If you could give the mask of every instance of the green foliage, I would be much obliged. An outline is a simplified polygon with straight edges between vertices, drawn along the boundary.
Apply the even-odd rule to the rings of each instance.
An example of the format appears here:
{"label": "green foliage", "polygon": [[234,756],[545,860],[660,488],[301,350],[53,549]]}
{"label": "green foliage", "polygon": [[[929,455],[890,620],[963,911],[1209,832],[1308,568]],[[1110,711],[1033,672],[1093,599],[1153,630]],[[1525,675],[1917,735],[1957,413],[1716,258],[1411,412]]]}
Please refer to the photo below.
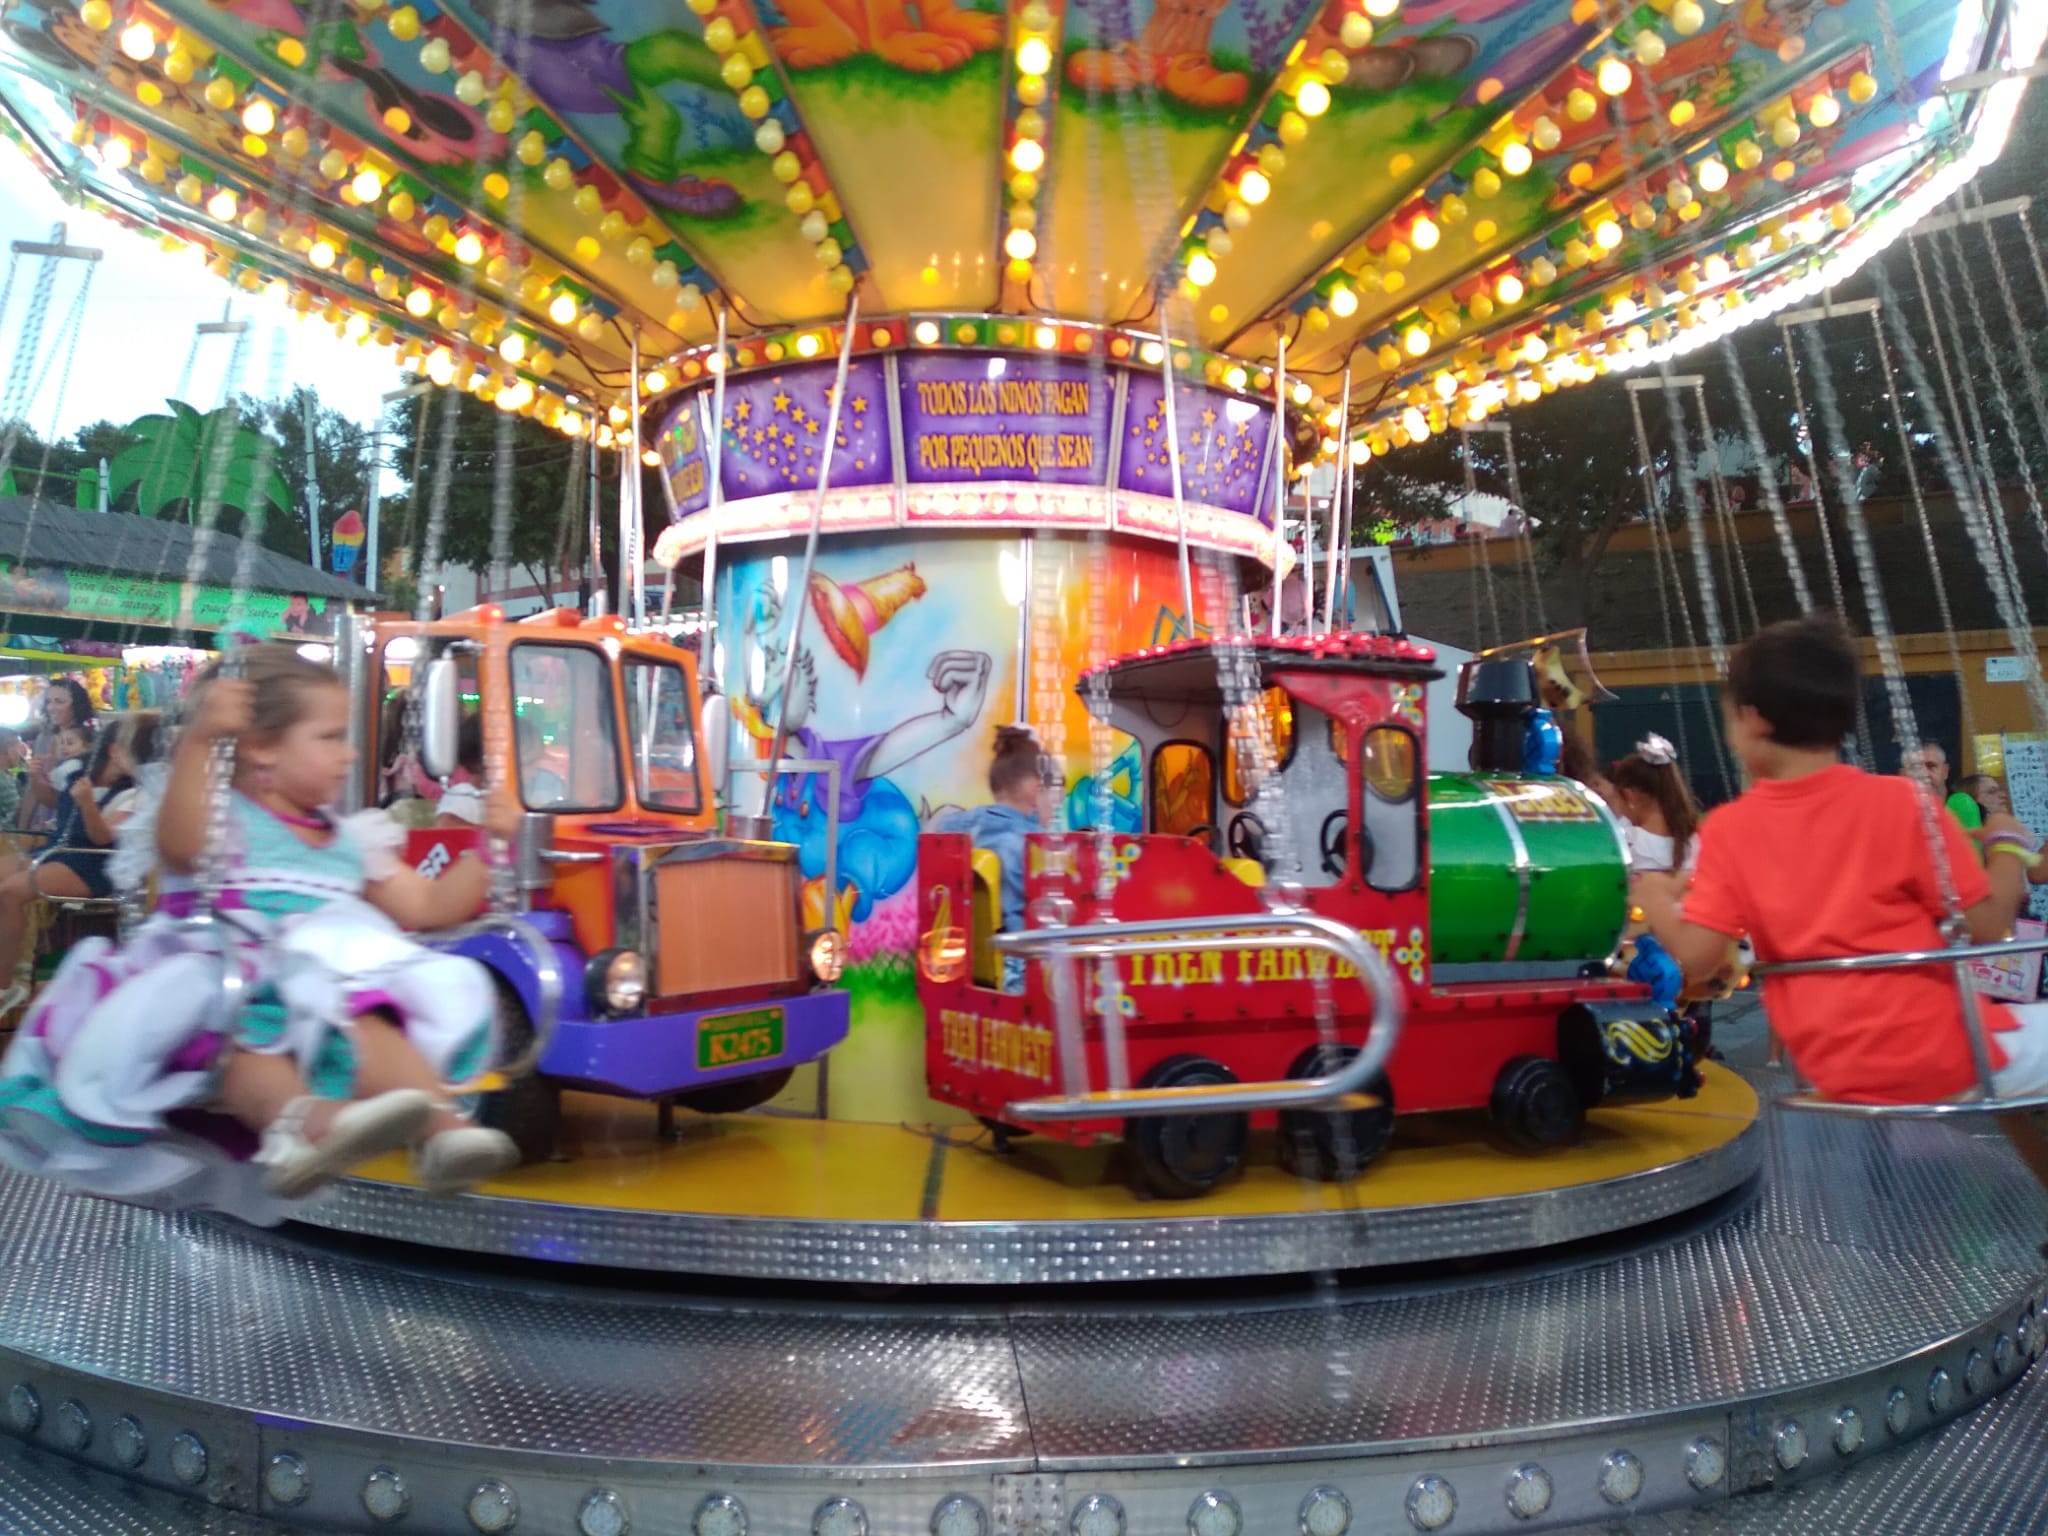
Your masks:
{"label": "green foliage", "polygon": [[438,390],[404,399],[394,407],[386,439],[394,448],[394,468],[407,487],[404,495],[386,500],[383,520],[387,551],[409,551],[408,572],[417,576],[424,555],[431,504],[439,475],[447,410],[455,410],[453,446],[446,463],[447,501],[441,556],[443,565],[487,573],[490,569],[500,454],[509,454],[510,559],[513,570],[538,587],[552,585],[572,564],[580,545],[586,510],[584,486],[569,484],[575,444],[526,417],[508,416],[460,391]]}
{"label": "green foliage", "polygon": [[168,401],[168,414],[141,417],[128,428],[133,439],[112,464],[111,490],[119,498],[133,488],[137,510],[150,517],[172,514],[196,523],[209,488],[217,490],[219,507],[261,516],[273,508],[288,513],[292,506],[290,487],[278,465],[279,446],[259,428],[246,424],[238,403],[204,414],[181,401]]}

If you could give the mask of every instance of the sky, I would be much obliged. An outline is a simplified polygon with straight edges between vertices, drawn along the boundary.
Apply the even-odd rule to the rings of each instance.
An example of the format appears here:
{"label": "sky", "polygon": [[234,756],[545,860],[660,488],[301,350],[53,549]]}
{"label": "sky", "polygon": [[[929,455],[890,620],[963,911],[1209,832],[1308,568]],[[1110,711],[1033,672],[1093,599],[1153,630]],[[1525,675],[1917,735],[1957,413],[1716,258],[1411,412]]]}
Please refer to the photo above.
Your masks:
{"label": "sky", "polygon": [[[316,391],[322,403],[366,425],[376,416],[380,396],[402,382],[389,353],[343,341],[318,319],[302,322],[274,302],[252,296],[205,272],[196,255],[164,253],[153,240],[65,203],[24,158],[0,143],[0,243],[49,240],[52,224],[66,223],[68,243],[103,250],[84,318],[71,377],[58,408],[60,358],[26,412],[38,435],[63,436],[99,419],[121,423],[164,409],[165,398],[176,391],[199,323],[219,321],[231,300],[235,318],[257,322],[244,344],[240,392],[265,397],[280,396],[301,383]],[[202,342],[187,394],[187,402],[204,410],[220,404],[234,339],[213,335]],[[0,378],[12,374],[38,260],[22,258],[0,325]],[[56,352],[61,326],[79,290],[85,264],[66,262],[59,273],[39,351],[38,367]]]}

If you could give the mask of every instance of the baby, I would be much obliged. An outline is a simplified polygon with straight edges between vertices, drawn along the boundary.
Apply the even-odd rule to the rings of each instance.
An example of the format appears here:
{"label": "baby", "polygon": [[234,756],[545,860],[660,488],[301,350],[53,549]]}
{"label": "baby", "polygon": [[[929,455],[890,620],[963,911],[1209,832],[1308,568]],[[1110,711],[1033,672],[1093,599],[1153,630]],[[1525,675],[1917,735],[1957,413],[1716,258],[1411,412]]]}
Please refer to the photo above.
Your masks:
{"label": "baby", "polygon": [[65,726],[55,732],[52,743],[55,762],[50,773],[50,782],[60,797],[68,793],[73,782],[83,770],[92,750],[92,736],[80,726]]}

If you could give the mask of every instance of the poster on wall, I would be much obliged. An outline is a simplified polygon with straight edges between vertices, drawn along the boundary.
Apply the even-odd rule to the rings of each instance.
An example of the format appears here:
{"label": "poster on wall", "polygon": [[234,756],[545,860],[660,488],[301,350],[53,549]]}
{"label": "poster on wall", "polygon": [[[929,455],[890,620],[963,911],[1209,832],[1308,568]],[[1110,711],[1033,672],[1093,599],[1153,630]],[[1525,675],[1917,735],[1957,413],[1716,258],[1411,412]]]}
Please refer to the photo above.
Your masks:
{"label": "poster on wall", "polygon": [[653,445],[662,458],[672,504],[671,517],[678,520],[708,508],[710,499],[709,466],[701,423],[702,414],[708,413],[707,397],[697,393],[679,400],[656,434]]}
{"label": "poster on wall", "polygon": [[1010,481],[1101,487],[1107,480],[1115,373],[1075,361],[977,354],[924,353],[905,356],[899,365],[905,477],[911,484]]}
{"label": "poster on wall", "polygon": [[[2014,816],[2038,835],[2048,831],[2048,739],[2030,735],[2007,734],[2003,738],[2003,760],[2007,789]],[[2029,913],[2035,920],[2048,921],[2048,886],[2030,886]]]}

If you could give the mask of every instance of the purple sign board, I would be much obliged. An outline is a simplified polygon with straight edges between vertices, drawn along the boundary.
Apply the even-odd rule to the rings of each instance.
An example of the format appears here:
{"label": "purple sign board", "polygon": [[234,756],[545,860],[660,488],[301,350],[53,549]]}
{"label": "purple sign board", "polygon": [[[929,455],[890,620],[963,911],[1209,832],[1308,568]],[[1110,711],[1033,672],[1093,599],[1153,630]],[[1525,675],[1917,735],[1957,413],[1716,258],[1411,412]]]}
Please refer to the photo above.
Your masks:
{"label": "purple sign board", "polygon": [[1101,487],[1107,479],[1115,372],[1081,363],[1042,358],[928,353],[905,355],[899,365],[906,482],[966,484],[1002,481]]}
{"label": "purple sign board", "polygon": [[710,500],[707,457],[700,425],[707,399],[694,394],[680,399],[660,428],[654,446],[662,457],[673,501],[672,521],[705,510]]}
{"label": "purple sign board", "polygon": [[[1261,495],[1267,483],[1272,408],[1196,384],[1177,381],[1174,400],[1184,498],[1189,501],[1271,521],[1270,495]],[[1163,380],[1155,373],[1133,373],[1129,379],[1118,485],[1126,491],[1162,497],[1172,496],[1171,443],[1165,418]]]}
{"label": "purple sign board", "polygon": [[[827,361],[736,379],[728,383],[724,404],[723,482],[725,498],[734,501],[765,495],[813,491],[817,485],[836,365]],[[830,486],[835,489],[888,485],[894,482],[884,364],[878,357],[852,362],[831,465]]]}

